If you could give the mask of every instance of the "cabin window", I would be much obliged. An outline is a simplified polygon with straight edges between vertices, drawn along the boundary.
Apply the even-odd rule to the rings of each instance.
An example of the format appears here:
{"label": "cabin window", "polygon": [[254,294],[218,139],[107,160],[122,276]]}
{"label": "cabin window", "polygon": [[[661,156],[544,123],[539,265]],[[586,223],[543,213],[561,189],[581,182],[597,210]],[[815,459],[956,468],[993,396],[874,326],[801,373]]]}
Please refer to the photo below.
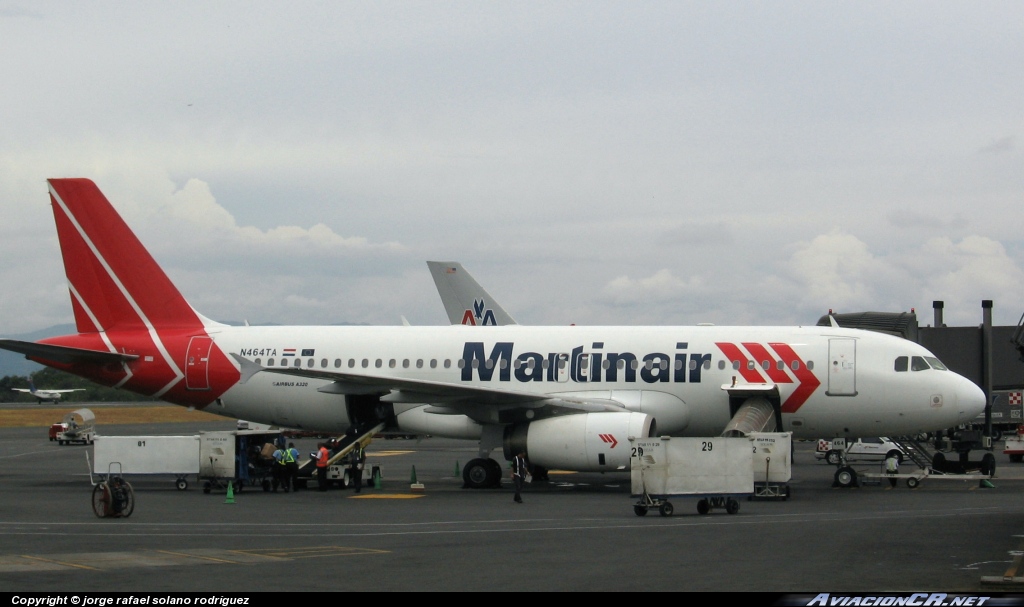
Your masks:
{"label": "cabin window", "polygon": [[409,368],[410,364],[410,363],[409,359],[403,359],[403,360],[402,364],[403,368]]}
{"label": "cabin window", "polygon": [[[451,366],[451,360],[446,358],[442,366],[446,369],[450,368]],[[462,365],[460,365],[459,368],[462,368]]]}
{"label": "cabin window", "polygon": [[755,366],[755,362],[753,360],[749,360],[746,365],[748,370],[753,370]]}
{"label": "cabin window", "polygon": [[706,370],[710,370],[711,366],[711,363],[710,359],[706,359],[703,364],[703,369]]}
{"label": "cabin window", "polygon": [[325,358],[321,360],[321,368],[326,368],[328,365],[328,359]]}
{"label": "cabin window", "polygon": [[294,365],[292,365],[296,368],[300,368],[302,363],[301,359],[297,358],[294,359]]}
{"label": "cabin window", "polygon": [[503,359],[500,359],[499,365],[500,369],[505,370],[508,366],[508,362],[506,359],[502,358]]}
{"label": "cabin window", "polygon": [[777,370],[784,370],[785,366],[785,365],[784,361],[778,360],[776,366]]}
{"label": "cabin window", "polygon": [[763,369],[767,371],[770,367],[770,361],[768,360],[763,360],[761,365]]}
{"label": "cabin window", "polygon": [[354,368],[356,363],[355,364],[355,359],[350,358],[348,362],[348,367],[350,368]]}
{"label": "cabin window", "polygon": [[894,370],[897,372],[906,372],[908,369],[909,358],[906,356],[900,356],[895,359]]}
{"label": "cabin window", "polygon": [[724,358],[723,360],[719,360],[718,365],[718,369],[720,370],[724,370],[726,366]]}
{"label": "cabin window", "polygon": [[[466,364],[466,363],[465,359],[464,359],[459,358],[457,364],[457,368],[461,369],[465,368]],[[447,360],[446,358],[446,362],[447,364]]]}
{"label": "cabin window", "polygon": [[397,364],[396,359],[390,359],[389,362],[389,368],[396,368]]}
{"label": "cabin window", "polygon": [[808,370],[812,370],[814,369],[814,365],[813,361],[807,361],[806,365]]}
{"label": "cabin window", "polygon": [[488,358],[484,362],[486,369],[493,369],[494,365],[494,361],[493,360]]}
{"label": "cabin window", "polygon": [[380,368],[383,366],[383,362],[382,359],[376,359],[375,362],[375,366],[376,368]]}
{"label": "cabin window", "polygon": [[795,360],[790,365],[793,371],[799,370],[800,365],[799,361]]}
{"label": "cabin window", "polygon": [[255,364],[257,365],[261,365],[261,360],[260,358],[256,358],[254,361]]}
{"label": "cabin window", "polygon": [[544,371],[548,369],[550,365],[549,360],[545,359],[541,361],[541,367]]}
{"label": "cabin window", "polygon": [[362,368],[368,368],[369,364],[369,363],[368,359],[364,358],[361,364]]}
{"label": "cabin window", "polygon": [[732,364],[733,370],[739,370],[740,368],[740,363],[737,359],[736,361],[733,361]]}
{"label": "cabin window", "polygon": [[920,371],[930,369],[928,364],[923,357],[917,356],[913,356],[911,359],[911,371]]}
{"label": "cabin window", "polygon": [[429,365],[431,369],[435,369],[437,366],[437,360],[435,359],[431,359]]}
{"label": "cabin window", "polygon": [[418,368],[422,368],[424,364],[424,363],[423,359],[417,359],[416,367]]}
{"label": "cabin window", "polygon": [[342,365],[342,359],[338,358],[340,359],[335,359],[334,363],[334,367],[336,368],[340,368]]}
{"label": "cabin window", "polygon": [[309,358],[307,361],[307,367],[309,368],[313,368],[315,364],[315,362],[313,358]]}
{"label": "cabin window", "polygon": [[633,358],[630,362],[631,369],[633,370],[637,370],[639,366],[639,364],[638,360],[634,359]]}

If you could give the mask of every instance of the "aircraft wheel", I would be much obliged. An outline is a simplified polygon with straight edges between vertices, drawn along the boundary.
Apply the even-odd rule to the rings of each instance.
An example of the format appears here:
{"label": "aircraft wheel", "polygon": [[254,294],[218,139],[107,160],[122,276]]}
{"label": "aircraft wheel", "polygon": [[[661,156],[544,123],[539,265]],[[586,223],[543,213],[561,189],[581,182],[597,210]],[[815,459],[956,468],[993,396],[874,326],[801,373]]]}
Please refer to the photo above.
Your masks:
{"label": "aircraft wheel", "polygon": [[187,489],[188,485],[187,480],[183,479],[178,479],[176,482],[176,487],[179,491],[183,491]]}
{"label": "aircraft wheel", "polygon": [[726,512],[731,515],[739,512],[740,506],[739,501],[729,498],[726,503]]}
{"label": "aircraft wheel", "polygon": [[907,487],[913,489],[919,486],[919,480],[916,478],[911,477],[907,479],[906,483]]}
{"label": "aircraft wheel", "polygon": [[660,505],[659,510],[660,515],[664,517],[672,516],[674,509],[673,505],[670,502],[666,501]]}
{"label": "aircraft wheel", "polygon": [[835,474],[834,481],[840,487],[847,488],[857,486],[857,476],[855,471],[851,467],[847,466],[839,469]]}
{"label": "aircraft wheel", "polygon": [[499,476],[494,473],[494,467],[487,462],[494,460],[480,458],[476,458],[469,461],[463,469],[463,474],[464,486],[468,488],[479,489],[490,487],[495,483],[495,476]]}
{"label": "aircraft wheel", "polygon": [[645,516],[648,512],[648,508],[644,506],[640,505],[634,505],[634,512],[637,516],[641,516],[641,517]]}
{"label": "aircraft wheel", "polygon": [[708,514],[710,509],[710,504],[706,499],[702,499],[697,502],[697,512],[702,515]]}
{"label": "aircraft wheel", "polygon": [[835,450],[830,450],[826,456],[826,460],[829,464],[833,465],[837,465],[841,463],[841,456],[839,451]]}

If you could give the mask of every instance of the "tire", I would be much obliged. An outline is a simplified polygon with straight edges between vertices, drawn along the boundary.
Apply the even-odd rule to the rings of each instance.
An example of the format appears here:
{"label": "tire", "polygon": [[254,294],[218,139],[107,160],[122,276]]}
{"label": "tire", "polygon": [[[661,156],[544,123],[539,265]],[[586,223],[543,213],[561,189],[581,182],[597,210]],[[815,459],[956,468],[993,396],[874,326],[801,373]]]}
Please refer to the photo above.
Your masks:
{"label": "tire", "polygon": [[463,469],[464,488],[480,489],[491,487],[495,482],[493,467],[488,462],[493,460],[481,458],[476,458],[469,461]]}
{"label": "tire", "polygon": [[996,463],[995,456],[991,453],[986,453],[981,460],[981,473],[990,476],[994,475],[996,470]]}
{"label": "tire", "polygon": [[993,432],[991,436],[992,441],[995,442],[1001,441],[1003,437],[1003,433],[1002,430],[998,429],[993,429]]}
{"label": "tire", "polygon": [[835,473],[834,480],[836,485],[843,488],[848,488],[857,486],[857,475],[853,468],[847,466],[841,468]]}
{"label": "tire", "polygon": [[702,515],[706,515],[710,510],[710,504],[706,499],[702,499],[697,502],[697,512]]}
{"label": "tire", "polygon": [[637,516],[644,517],[648,512],[648,508],[644,506],[640,505],[634,505],[634,512]]}
{"label": "tire", "polygon": [[125,518],[130,517],[134,510],[135,501],[134,498],[134,492],[132,487],[127,481],[122,481],[123,485],[122,489],[126,492],[127,501],[119,516]]}
{"label": "tire", "polygon": [[1009,458],[1011,462],[1019,463],[1023,461],[1024,461],[1024,454],[1010,454]]}
{"label": "tire", "polygon": [[740,502],[734,499],[729,498],[726,503],[726,512],[731,515],[738,513],[740,506]]}
{"label": "tire", "polygon": [[934,455],[932,462],[932,467],[935,471],[940,472],[945,472],[946,459],[943,453],[939,452]]}
{"label": "tire", "polygon": [[660,505],[659,510],[660,515],[664,517],[672,516],[674,509],[673,505],[670,502],[666,501]]}
{"label": "tire", "polygon": [[825,460],[832,465],[839,465],[841,462],[841,456],[839,451],[835,450],[831,450],[827,452]]}
{"label": "tire", "polygon": [[919,480],[916,478],[911,477],[907,479],[906,484],[908,488],[913,489],[918,487],[919,485]]}
{"label": "tire", "polygon": [[92,495],[92,507],[96,516],[102,518],[109,516],[111,502],[109,489],[106,482],[102,482],[95,486]]}
{"label": "tire", "polygon": [[58,441],[60,446],[62,446],[66,445],[66,441],[65,440],[61,440],[59,441]]}
{"label": "tire", "polygon": [[187,480],[183,479],[178,479],[175,484],[177,489],[180,491],[184,491],[188,488],[188,484]]}

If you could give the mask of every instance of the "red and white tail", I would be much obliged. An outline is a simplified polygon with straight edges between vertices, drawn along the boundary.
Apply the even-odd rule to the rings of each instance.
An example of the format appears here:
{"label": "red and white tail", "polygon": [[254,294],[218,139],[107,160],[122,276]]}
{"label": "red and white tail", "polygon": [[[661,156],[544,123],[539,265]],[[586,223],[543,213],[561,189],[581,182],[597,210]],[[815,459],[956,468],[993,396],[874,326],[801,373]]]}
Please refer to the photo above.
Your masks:
{"label": "red and white tail", "polygon": [[51,200],[77,327],[80,334],[104,331],[171,329],[202,330],[205,321],[191,307],[95,184],[90,180],[82,178],[48,180]]}

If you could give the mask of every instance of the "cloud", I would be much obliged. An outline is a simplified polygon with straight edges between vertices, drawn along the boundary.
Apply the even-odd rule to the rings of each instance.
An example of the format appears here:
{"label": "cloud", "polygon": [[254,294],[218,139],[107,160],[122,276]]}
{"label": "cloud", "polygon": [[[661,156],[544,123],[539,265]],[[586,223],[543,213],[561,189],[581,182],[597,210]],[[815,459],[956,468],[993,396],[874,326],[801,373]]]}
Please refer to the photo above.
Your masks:
{"label": "cloud", "polygon": [[625,275],[617,277],[606,284],[603,290],[603,299],[614,306],[659,303],[683,297],[692,292],[703,290],[703,281],[701,277],[695,276],[687,280],[676,277],[669,269],[660,269],[651,276],[635,279]]}
{"label": "cloud", "polygon": [[1013,151],[1015,148],[1015,138],[1012,136],[1007,136],[998,139],[978,150],[978,154],[1001,154]]}

